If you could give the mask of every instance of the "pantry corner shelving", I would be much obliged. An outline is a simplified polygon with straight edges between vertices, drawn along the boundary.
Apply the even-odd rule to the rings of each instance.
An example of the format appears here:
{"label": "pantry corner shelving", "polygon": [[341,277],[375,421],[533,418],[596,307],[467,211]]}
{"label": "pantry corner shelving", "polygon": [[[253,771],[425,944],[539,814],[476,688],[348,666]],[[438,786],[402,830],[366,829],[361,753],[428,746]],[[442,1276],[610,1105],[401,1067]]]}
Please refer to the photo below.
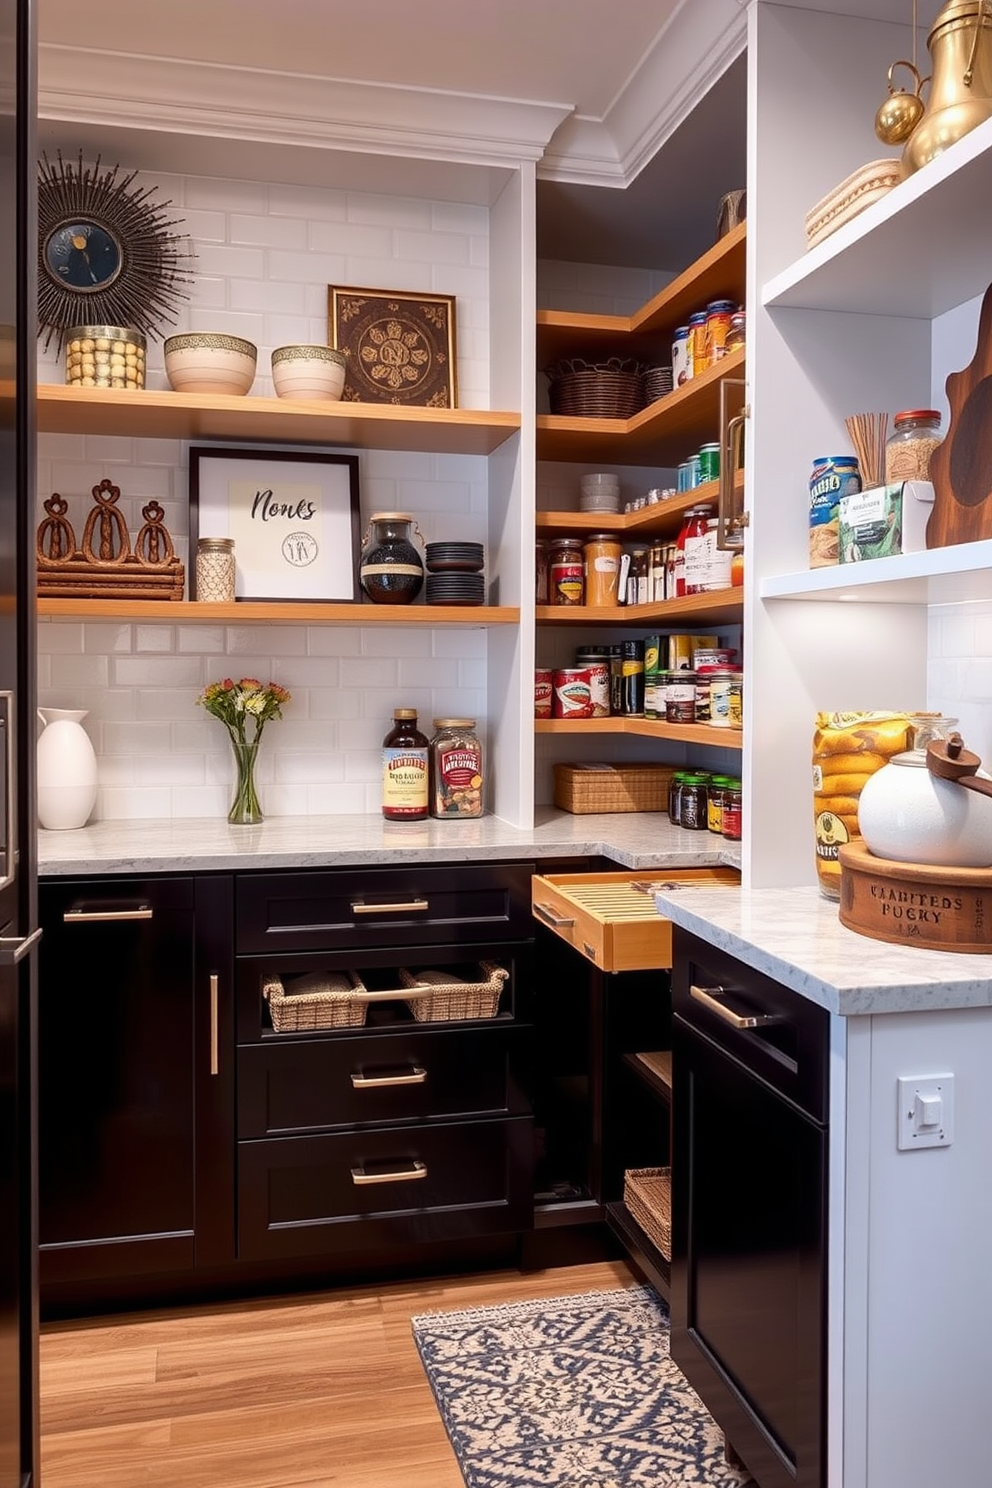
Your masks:
{"label": "pantry corner shelving", "polygon": [[739,751],[742,747],[743,735],[740,729],[716,727],[706,724],[670,724],[665,721],[638,717],[613,716],[599,719],[535,719],[535,733],[582,737],[596,734],[631,735],[662,741],[720,747]]}

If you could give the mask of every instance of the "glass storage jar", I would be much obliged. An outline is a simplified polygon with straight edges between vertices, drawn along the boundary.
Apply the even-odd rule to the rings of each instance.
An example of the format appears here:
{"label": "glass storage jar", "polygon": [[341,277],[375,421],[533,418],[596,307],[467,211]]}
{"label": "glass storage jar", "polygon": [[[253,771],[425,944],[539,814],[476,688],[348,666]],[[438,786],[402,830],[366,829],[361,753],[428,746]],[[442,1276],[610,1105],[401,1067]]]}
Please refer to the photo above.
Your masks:
{"label": "glass storage jar", "polygon": [[483,785],[484,781],[482,747],[476,731],[476,720],[467,718],[440,718],[434,720],[436,732],[430,743],[430,814],[437,818],[474,818],[483,815]]}
{"label": "glass storage jar", "polygon": [[554,540],[549,556],[549,597],[551,605],[580,606],[584,603],[585,587],[583,550],[584,546],[582,538],[565,538]]}
{"label": "glass storage jar", "polygon": [[234,539],[227,537],[204,537],[197,540],[195,567],[196,600],[200,602],[230,602],[235,600],[236,574]]}
{"label": "glass storage jar", "polygon": [[906,480],[930,481],[930,457],[941,441],[941,415],[936,409],[918,409],[899,412],[894,417],[894,429],[885,446],[885,484],[892,484]]}
{"label": "glass storage jar", "polygon": [[372,515],[363,543],[360,567],[360,582],[367,595],[374,603],[399,605],[411,603],[419,594],[424,582],[424,567],[420,552],[412,540],[411,528],[422,541],[422,537],[413,516],[407,513],[387,512]]}

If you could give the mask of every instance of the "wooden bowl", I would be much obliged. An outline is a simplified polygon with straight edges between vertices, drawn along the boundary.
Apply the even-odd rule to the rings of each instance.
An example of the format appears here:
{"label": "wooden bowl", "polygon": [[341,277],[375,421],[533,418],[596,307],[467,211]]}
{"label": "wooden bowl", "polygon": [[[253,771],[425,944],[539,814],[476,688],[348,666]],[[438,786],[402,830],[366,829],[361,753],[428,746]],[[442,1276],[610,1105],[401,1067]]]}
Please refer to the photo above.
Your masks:
{"label": "wooden bowl", "polygon": [[992,869],[954,868],[899,862],[874,855],[861,842],[849,842],[838,848],[841,873],[839,917],[842,924],[854,931],[891,944],[957,952],[992,953]]}

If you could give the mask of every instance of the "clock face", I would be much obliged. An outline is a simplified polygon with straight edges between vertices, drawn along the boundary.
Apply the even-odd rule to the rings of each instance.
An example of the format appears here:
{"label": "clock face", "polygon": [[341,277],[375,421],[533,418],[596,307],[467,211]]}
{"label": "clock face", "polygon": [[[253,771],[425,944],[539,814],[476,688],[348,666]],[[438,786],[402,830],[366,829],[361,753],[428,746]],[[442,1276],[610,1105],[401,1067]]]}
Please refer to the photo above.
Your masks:
{"label": "clock face", "polygon": [[49,235],[44,245],[43,256],[45,267],[55,281],[69,290],[84,293],[106,289],[120,274],[123,261],[122,244],[109,229],[93,221],[81,220],[60,224]]}

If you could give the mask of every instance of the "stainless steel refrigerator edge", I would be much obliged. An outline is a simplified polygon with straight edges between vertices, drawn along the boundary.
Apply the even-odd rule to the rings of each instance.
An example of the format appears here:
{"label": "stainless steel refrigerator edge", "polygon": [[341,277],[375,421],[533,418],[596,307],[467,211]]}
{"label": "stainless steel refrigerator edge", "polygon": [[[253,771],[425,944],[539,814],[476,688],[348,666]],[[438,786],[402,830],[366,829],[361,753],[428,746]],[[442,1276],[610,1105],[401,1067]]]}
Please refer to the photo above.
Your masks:
{"label": "stainless steel refrigerator edge", "polygon": [[37,1290],[35,1216],[35,1039],[37,907],[34,764],[36,734],[34,560],[36,325],[36,57],[34,0],[0,0],[0,715],[0,1161],[0,1488],[38,1488]]}

